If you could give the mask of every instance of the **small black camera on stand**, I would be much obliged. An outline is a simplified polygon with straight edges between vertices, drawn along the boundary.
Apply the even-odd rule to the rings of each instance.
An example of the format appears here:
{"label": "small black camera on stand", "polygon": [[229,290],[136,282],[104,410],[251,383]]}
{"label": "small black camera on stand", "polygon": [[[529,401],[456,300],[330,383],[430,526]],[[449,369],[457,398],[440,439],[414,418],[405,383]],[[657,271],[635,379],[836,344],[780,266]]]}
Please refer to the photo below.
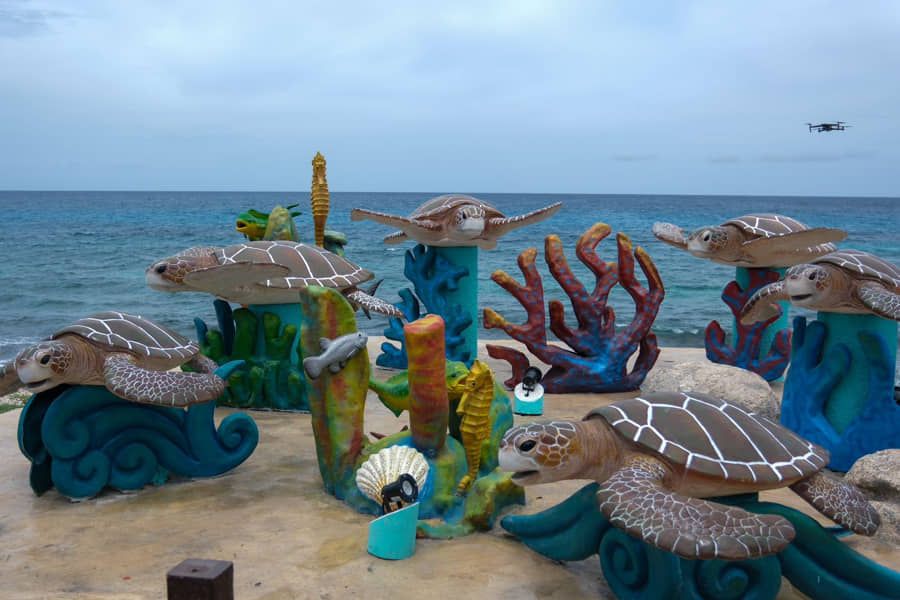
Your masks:
{"label": "small black camera on stand", "polygon": [[419,489],[414,477],[407,473],[403,473],[395,482],[388,484],[383,487],[381,492],[382,500],[382,508],[386,514],[392,512],[416,501],[418,497]]}

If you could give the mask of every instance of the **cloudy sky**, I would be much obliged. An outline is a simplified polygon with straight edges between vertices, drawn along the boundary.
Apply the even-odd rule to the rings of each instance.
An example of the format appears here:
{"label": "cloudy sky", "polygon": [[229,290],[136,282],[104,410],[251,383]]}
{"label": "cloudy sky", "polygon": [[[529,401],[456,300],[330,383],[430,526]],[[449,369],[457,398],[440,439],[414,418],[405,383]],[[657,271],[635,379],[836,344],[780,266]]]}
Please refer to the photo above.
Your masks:
{"label": "cloudy sky", "polygon": [[[49,1],[0,0],[0,189],[295,190],[308,187],[310,158],[319,149],[328,157],[330,188],[343,191],[674,193],[853,195],[900,195],[900,2],[589,1],[407,2]],[[804,123],[840,119],[853,124],[846,132],[810,134]]]}

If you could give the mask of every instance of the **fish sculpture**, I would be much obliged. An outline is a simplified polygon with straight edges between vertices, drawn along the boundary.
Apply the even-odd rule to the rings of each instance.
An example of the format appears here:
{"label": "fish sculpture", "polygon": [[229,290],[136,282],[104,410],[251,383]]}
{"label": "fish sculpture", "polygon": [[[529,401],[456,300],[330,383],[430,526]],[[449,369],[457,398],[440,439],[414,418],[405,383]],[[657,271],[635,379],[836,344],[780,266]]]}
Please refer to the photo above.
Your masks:
{"label": "fish sculpture", "polygon": [[269,214],[252,209],[239,214],[236,220],[235,229],[250,241],[300,241],[298,233],[293,219],[302,213],[298,211],[290,211],[298,205],[294,204],[284,207],[279,205],[274,207]]}
{"label": "fish sculpture", "polygon": [[348,361],[367,346],[367,335],[363,332],[356,332],[341,336],[332,340],[325,338],[320,339],[322,354],[305,358],[303,362],[304,369],[310,378],[317,379],[326,368],[332,375],[340,372],[346,365]]}
{"label": "fish sculpture", "polygon": [[452,385],[448,390],[452,394],[462,394],[456,412],[461,418],[459,429],[468,464],[468,471],[458,485],[457,494],[464,495],[477,477],[480,465],[482,443],[489,438],[491,426],[490,419],[490,410],[494,395],[494,383],[493,374],[488,366],[479,360],[475,360],[467,375]]}
{"label": "fish sculpture", "polygon": [[324,156],[318,151],[312,161],[313,171],[311,191],[311,207],[313,216],[315,237],[315,242],[318,246],[325,247],[325,227],[329,211],[329,194],[326,173],[326,162]]}

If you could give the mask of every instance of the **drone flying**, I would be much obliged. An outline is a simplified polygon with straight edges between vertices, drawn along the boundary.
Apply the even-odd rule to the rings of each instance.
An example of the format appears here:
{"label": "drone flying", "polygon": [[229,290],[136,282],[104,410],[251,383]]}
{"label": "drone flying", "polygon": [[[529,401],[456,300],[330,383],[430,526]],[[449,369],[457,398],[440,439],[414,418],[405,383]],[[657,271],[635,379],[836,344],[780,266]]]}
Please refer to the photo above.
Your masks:
{"label": "drone flying", "polygon": [[817,124],[806,123],[809,129],[809,133],[814,131],[821,132],[842,131],[851,126],[841,121],[837,121],[835,122],[825,122]]}

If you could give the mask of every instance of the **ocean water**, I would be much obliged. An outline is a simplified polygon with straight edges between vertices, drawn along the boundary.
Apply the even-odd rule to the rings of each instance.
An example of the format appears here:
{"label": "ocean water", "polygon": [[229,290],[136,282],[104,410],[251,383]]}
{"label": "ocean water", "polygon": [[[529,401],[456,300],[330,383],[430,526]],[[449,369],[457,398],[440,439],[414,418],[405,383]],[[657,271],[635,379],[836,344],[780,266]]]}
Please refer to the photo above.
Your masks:
{"label": "ocean water", "polygon": [[[194,338],[193,317],[216,324],[210,295],[190,293],[168,294],[149,289],[144,282],[144,270],[154,261],[195,245],[227,245],[244,239],[233,229],[236,214],[251,207],[266,211],[276,204],[300,203],[303,214],[296,219],[304,241],[313,239],[308,192],[236,193],[204,192],[10,192],[0,192],[0,208],[6,219],[3,229],[0,279],[0,360],[11,358],[26,345],[79,318],[100,310],[119,310],[149,317]],[[510,215],[525,212],[561,199],[565,207],[549,220],[503,237],[495,250],[480,253],[479,290],[481,307],[491,307],[514,322],[523,322],[526,314],[517,302],[489,279],[494,270],[503,269],[521,280],[515,257],[531,245],[542,249],[538,259],[547,298],[565,299],[542,260],[543,237],[551,233],[560,234],[574,270],[592,286],[588,271],[576,259],[573,246],[583,231],[596,222],[605,222],[649,251],[666,285],[666,296],[654,328],[662,344],[702,347],[704,327],[715,318],[730,332],[731,314],[719,298],[722,288],[733,276],[733,269],[693,258],[654,239],[650,230],[654,221],[670,221],[687,228],[717,223],[750,212],[776,212],[792,216],[812,226],[843,227],[851,233],[844,246],[871,252],[900,265],[900,198],[863,198],[514,194],[476,194]],[[437,193],[332,193],[328,227],[348,234],[347,256],[384,279],[378,294],[392,303],[400,300],[396,292],[409,284],[403,277],[404,252],[413,242],[388,247],[380,241],[391,229],[369,222],[351,222],[348,215],[353,207],[371,208],[403,215]],[[611,298],[620,325],[628,324],[633,314],[633,304],[628,294],[617,287]],[[375,314],[370,321],[359,317],[367,332],[381,335],[387,321]],[[598,246],[600,257],[615,261],[616,245],[613,234]],[[503,332],[481,329],[480,337],[504,338]]]}

